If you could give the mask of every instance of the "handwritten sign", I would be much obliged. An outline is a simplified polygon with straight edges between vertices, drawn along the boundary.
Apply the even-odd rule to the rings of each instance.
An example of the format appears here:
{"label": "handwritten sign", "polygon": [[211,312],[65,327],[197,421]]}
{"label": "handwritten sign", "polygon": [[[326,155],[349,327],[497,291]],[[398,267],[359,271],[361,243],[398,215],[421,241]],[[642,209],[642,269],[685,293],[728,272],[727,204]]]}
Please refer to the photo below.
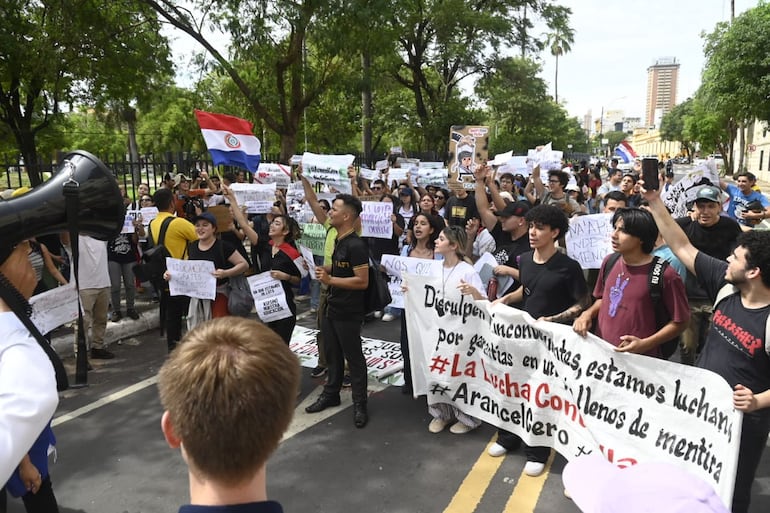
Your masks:
{"label": "handwritten sign", "polygon": [[403,278],[406,273],[425,276],[441,276],[442,270],[442,262],[437,260],[433,260],[384,254],[380,263],[388,275],[389,279],[388,287],[391,294],[392,301],[390,305],[397,308],[404,308],[404,295],[402,289],[402,284]]}
{"label": "handwritten sign", "polygon": [[254,177],[258,183],[264,184],[275,183],[278,188],[287,189],[291,181],[291,172],[289,168],[280,164],[266,163],[260,163]]}
{"label": "handwritten sign", "polygon": [[206,260],[183,260],[171,258],[166,258],[167,268],[170,275],[169,288],[169,292],[171,296],[178,296],[180,295],[202,299],[215,299],[216,291],[216,279],[213,275],[215,268],[213,262]]}
{"label": "handwritten sign", "polygon": [[302,162],[303,174],[312,185],[320,182],[328,186],[330,190],[342,193],[352,193],[352,188],[348,176],[347,167],[353,163],[354,155],[323,155],[304,152]]}
{"label": "handwritten sign", "polygon": [[377,202],[369,201],[362,202],[363,210],[360,217],[362,229],[361,237],[369,237],[389,239],[393,237],[393,224],[391,220],[391,216],[393,212],[393,205],[389,202]]}
{"label": "handwritten sign", "polygon": [[[527,161],[530,172],[539,164],[542,173],[552,170],[562,170],[562,165],[563,151],[553,151],[551,142],[538,148],[528,150]],[[547,182],[547,174],[545,179]]]}
{"label": "handwritten sign", "polygon": [[383,179],[388,180],[390,185],[394,181],[399,182],[399,183],[407,180],[408,174],[408,170],[401,168],[389,168],[387,175],[383,173]]}
{"label": "handwritten sign", "polygon": [[255,304],[257,315],[265,323],[287,318],[293,315],[289,307],[283,287],[280,281],[271,277],[270,272],[268,271],[247,278]]}
{"label": "handwritten sign", "polygon": [[323,256],[327,230],[322,224],[314,223],[305,223],[301,225],[302,235],[299,241],[312,251],[313,255],[319,256]]}
{"label": "handwritten sign", "polygon": [[570,226],[565,237],[568,255],[579,262],[583,269],[598,269],[606,256],[612,252],[611,239],[613,228],[611,224],[612,214],[608,213],[570,217]]}
{"label": "handwritten sign", "polygon": [[234,194],[239,205],[246,206],[246,213],[270,213],[276,196],[276,183],[262,184],[234,183],[229,186]]}
{"label": "handwritten sign", "polygon": [[146,226],[153,220],[157,217],[159,211],[158,211],[157,207],[144,207],[140,209],[140,216],[141,214],[143,224]]}
{"label": "handwritten sign", "polygon": [[710,483],[725,503],[730,504],[741,434],[742,414],[732,408],[732,388],[716,373],[641,355],[617,353],[610,344],[590,334],[586,339],[574,333],[570,326],[535,320],[523,311],[485,301],[473,301],[453,290],[444,297],[440,278],[409,275],[405,306],[415,395],[426,394],[428,404],[449,403],[470,415],[519,435],[528,445],[552,447],[569,460],[581,454],[600,452],[617,465],[627,466],[648,461],[665,461],[678,466]]}
{"label": "handwritten sign", "polygon": [[361,167],[359,173],[362,178],[371,181],[376,180],[380,178],[380,174],[378,170],[374,170],[363,167]]}
{"label": "handwritten sign", "polygon": [[46,334],[57,327],[72,321],[78,317],[78,297],[74,280],[67,285],[55,288],[34,296],[30,298],[29,302],[33,309],[31,317],[32,321],[42,334]]}

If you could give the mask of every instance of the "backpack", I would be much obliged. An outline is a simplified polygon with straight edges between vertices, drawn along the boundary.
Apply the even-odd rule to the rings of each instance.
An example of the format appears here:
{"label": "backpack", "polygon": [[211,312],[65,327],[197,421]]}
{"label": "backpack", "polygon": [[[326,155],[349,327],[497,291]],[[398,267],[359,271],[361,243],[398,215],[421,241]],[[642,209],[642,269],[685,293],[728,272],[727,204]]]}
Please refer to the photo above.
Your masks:
{"label": "backpack", "polygon": [[[658,330],[670,321],[670,315],[666,310],[665,302],[662,300],[664,285],[663,275],[669,262],[657,256],[653,256],[652,265],[648,274],[648,288],[654,307],[656,326]],[[661,350],[663,358],[668,359],[674,354],[679,346],[681,337],[677,336],[664,342],[659,346]],[[604,268],[603,281],[605,283],[610,272],[621,255],[616,252],[609,256],[608,260]]]}
{"label": "backpack", "polygon": [[[164,245],[166,232],[171,222],[176,218],[169,216],[162,222],[160,233],[156,244],[145,251],[142,256],[143,263],[134,267],[135,275],[142,281],[148,281],[154,285],[163,282],[163,275],[167,269],[166,264],[166,258],[173,257]],[[148,227],[149,234],[148,241],[153,241],[151,227]]]}

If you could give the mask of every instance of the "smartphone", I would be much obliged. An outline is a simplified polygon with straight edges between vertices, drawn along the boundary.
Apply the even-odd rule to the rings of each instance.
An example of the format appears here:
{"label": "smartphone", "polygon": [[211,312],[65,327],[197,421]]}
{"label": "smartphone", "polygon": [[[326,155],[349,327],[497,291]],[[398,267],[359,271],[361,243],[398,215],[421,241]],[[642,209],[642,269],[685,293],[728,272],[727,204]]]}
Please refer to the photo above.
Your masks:
{"label": "smartphone", "polygon": [[644,182],[644,188],[648,190],[659,190],[658,158],[644,158],[642,161],[642,178]]}

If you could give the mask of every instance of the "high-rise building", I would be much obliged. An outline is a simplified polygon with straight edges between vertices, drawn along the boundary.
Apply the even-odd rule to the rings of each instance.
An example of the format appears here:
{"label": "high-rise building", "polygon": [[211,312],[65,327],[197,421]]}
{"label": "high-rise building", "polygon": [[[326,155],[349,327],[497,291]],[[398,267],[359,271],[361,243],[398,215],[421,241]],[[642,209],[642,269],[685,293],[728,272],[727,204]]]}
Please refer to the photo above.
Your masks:
{"label": "high-rise building", "polygon": [[645,119],[647,127],[659,126],[661,118],[676,105],[676,101],[678,81],[678,75],[680,64],[677,62],[675,57],[661,57],[653,65],[648,68],[647,99]]}

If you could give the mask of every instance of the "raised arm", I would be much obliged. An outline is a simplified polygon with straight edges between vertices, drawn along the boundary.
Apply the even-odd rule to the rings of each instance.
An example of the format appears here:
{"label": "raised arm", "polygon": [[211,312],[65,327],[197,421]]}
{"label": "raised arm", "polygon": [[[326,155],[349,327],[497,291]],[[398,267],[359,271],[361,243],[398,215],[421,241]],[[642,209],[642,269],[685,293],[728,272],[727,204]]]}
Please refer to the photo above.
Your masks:
{"label": "raised arm", "polygon": [[649,202],[649,210],[652,214],[662,236],[672,251],[687,268],[691,272],[695,274],[694,264],[698,251],[689,241],[686,235],[680,226],[674,220],[666,208],[662,200],[658,191],[647,191],[643,186],[643,181],[639,180],[642,185],[641,190],[644,198]]}
{"label": "raised arm", "polygon": [[256,245],[259,239],[258,235],[237,203],[235,196],[229,187],[222,185],[222,191],[224,195],[230,203],[230,209],[233,217],[240,227],[246,237],[250,240],[251,244]]}
{"label": "raised arm", "polygon": [[489,168],[485,166],[479,166],[474,170],[475,184],[475,201],[481,220],[486,228],[491,231],[498,222],[497,216],[491,211],[486,192],[486,184],[491,181],[488,174]]}
{"label": "raised arm", "polygon": [[302,183],[306,201],[310,204],[311,209],[315,217],[320,224],[324,224],[327,219],[327,213],[321,206],[318,200],[317,196],[310,183],[302,172],[302,168],[300,164],[297,168],[296,172]]}

